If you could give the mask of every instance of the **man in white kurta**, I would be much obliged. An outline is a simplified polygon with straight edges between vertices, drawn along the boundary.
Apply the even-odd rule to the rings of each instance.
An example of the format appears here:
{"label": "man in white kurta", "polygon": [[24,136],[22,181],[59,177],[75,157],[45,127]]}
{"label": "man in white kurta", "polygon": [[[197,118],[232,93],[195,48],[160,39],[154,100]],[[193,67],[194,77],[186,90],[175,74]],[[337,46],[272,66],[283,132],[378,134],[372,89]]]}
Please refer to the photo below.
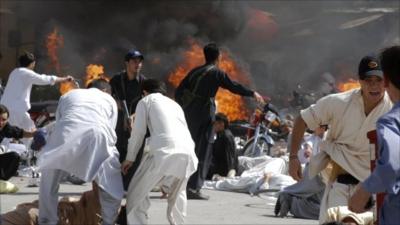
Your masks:
{"label": "man in white kurta", "polygon": [[31,131],[35,129],[35,124],[31,119],[28,111],[31,107],[30,100],[32,85],[53,85],[57,83],[74,80],[71,76],[63,77],[59,77],[51,75],[39,74],[33,71],[35,64],[35,58],[32,53],[27,52],[19,57],[19,61],[20,67],[14,69],[10,74],[2,97],[0,103],[6,106],[9,110],[10,114],[9,123],[14,126],[16,126],[28,131]]}
{"label": "man in white kurta", "polygon": [[186,213],[186,207],[187,203],[186,194],[186,187],[188,179],[192,173],[196,171],[198,161],[194,151],[194,144],[187,126],[184,114],[181,108],[176,102],[162,94],[165,90],[163,84],[157,80],[149,79],[143,82],[142,87],[144,91],[145,97],[140,100],[136,108],[135,117],[131,137],[129,141],[126,159],[122,165],[123,172],[126,172],[132,164],[143,142],[147,129],[149,130],[150,136],[148,141],[149,151],[142,161],[129,186],[127,196],[127,214],[128,224],[147,224],[147,211],[150,206],[148,194],[155,185],[164,178],[168,179],[170,186],[168,189],[168,198],[167,217],[170,224],[183,224]]}
{"label": "man in white kurta", "polygon": [[378,60],[374,57],[367,56],[362,59],[360,63],[359,73],[361,88],[348,91],[342,93],[329,95],[321,99],[315,104],[306,109],[301,111],[300,117],[296,120],[293,135],[289,166],[289,172],[296,180],[301,178],[297,153],[297,149],[299,144],[297,135],[301,138],[302,133],[307,127],[313,130],[322,125],[329,125],[329,128],[326,139],[321,142],[319,146],[321,152],[312,158],[309,166],[311,178],[324,169],[331,159],[344,170],[344,177],[351,178],[351,182],[345,181],[344,183],[339,177],[335,180],[327,184],[321,204],[319,219],[320,223],[326,222],[327,218],[326,213],[329,208],[339,206],[347,206],[347,202],[353,191],[357,182],[362,181],[367,178],[370,173],[370,160],[371,151],[367,137],[367,132],[375,129],[376,120],[391,108],[392,104],[388,96],[384,91],[382,72],[379,67]]}
{"label": "man in white kurta", "polygon": [[100,204],[101,202],[103,224],[114,224],[123,195],[122,178],[120,172],[119,154],[115,146],[116,140],[115,128],[117,119],[117,106],[115,101],[110,94],[111,89],[106,80],[97,80],[92,83],[93,88],[85,89],[76,89],[69,92],[60,98],[59,104],[57,109],[55,126],[39,156],[39,169],[42,173],[40,186],[39,201],[39,224],[56,224],[58,220],[57,213],[58,194],[59,182],[67,173],[73,174],[86,182],[95,181],[100,188],[99,192]]}

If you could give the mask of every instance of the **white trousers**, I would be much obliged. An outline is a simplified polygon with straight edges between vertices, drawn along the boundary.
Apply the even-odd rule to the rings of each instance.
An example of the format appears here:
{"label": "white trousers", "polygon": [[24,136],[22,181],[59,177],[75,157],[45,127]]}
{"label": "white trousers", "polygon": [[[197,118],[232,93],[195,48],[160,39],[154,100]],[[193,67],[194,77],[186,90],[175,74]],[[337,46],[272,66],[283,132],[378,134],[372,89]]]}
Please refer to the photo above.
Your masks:
{"label": "white trousers", "polygon": [[[39,189],[39,225],[56,225],[58,222],[58,194],[60,181],[66,176],[68,176],[67,172],[60,170],[43,170],[42,173]],[[101,213],[103,221],[102,225],[110,225],[114,223],[118,215],[118,211],[121,203],[121,199],[116,199],[106,192],[106,191],[99,187],[99,197],[101,208]]]}
{"label": "white trousers", "polygon": [[33,121],[30,117],[30,114],[27,112],[23,112],[10,110],[10,114],[8,122],[12,125],[28,131],[30,131],[34,129],[36,127]]}
{"label": "white trousers", "polygon": [[157,184],[164,186],[164,190],[168,193],[168,197],[167,218],[170,224],[183,224],[186,213],[187,203],[186,192],[187,178],[182,179],[153,172],[151,159],[148,158],[142,162],[130,183],[127,195],[127,220],[129,225],[139,224],[143,225],[148,223],[147,212],[150,206],[149,194],[153,187]]}

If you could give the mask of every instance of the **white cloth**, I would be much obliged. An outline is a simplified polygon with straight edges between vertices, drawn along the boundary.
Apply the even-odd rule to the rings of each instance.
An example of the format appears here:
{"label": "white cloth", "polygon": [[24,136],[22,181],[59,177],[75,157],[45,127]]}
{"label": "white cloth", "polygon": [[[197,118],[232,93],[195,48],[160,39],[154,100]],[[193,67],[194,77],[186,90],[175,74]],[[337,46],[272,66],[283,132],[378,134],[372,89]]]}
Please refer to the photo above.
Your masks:
{"label": "white cloth", "polygon": [[[267,156],[262,156],[253,159],[249,157],[239,157],[239,163],[246,164],[251,164],[258,160],[258,164],[253,164],[252,167],[244,171],[241,176],[237,176],[232,178],[224,178],[218,181],[205,181],[203,188],[220,190],[227,191],[245,192],[248,193],[253,194],[259,191],[268,189],[273,190],[280,190],[297,182],[291,177],[283,174],[286,172],[286,164],[283,158],[274,158]],[[270,176],[267,183],[265,181],[265,177],[266,175]]]}
{"label": "white cloth", "polygon": [[152,168],[156,167],[153,158],[153,156],[145,155],[139,167],[131,181],[128,191],[127,204],[127,218],[128,224],[134,225],[141,224],[139,225],[147,224],[148,220],[147,216],[147,212],[150,206],[150,200],[148,195],[152,188],[157,184],[168,185],[167,188],[162,189],[168,194],[167,218],[170,224],[184,224],[184,219],[186,215],[187,201],[186,192],[187,178],[180,179],[172,176],[165,176],[161,173],[154,173]]}
{"label": "white cloth", "polygon": [[[366,179],[370,173],[370,150],[369,141],[367,137],[367,132],[375,129],[376,122],[379,117],[390,110],[392,104],[386,92],[383,99],[366,117],[362,95],[360,88],[353,90],[337,94],[328,95],[321,99],[315,104],[306,109],[301,111],[301,116],[309,128],[313,130],[321,125],[330,125],[325,140],[320,143],[320,153],[311,159],[309,167],[311,178],[323,170],[331,159],[360,181]],[[338,206],[338,204],[347,205],[347,201],[344,200],[339,203],[334,199],[348,199],[347,192],[334,189],[340,185],[326,185],[325,193],[321,202],[320,219],[322,223],[327,209],[333,206]]]}
{"label": "white cloth", "polygon": [[58,204],[58,197],[59,185],[61,181],[64,177],[68,176],[68,173],[60,170],[42,170],[42,178],[40,182],[39,189],[39,217],[38,221],[39,225],[53,225],[58,223],[58,212],[57,208]]}
{"label": "white cloth", "polygon": [[[181,107],[176,102],[169,98],[158,93],[153,93],[141,99],[136,107],[135,118],[130,139],[128,143],[128,150],[126,160],[134,161],[143,141],[147,127],[150,133],[148,140],[149,155],[153,155],[157,166],[158,172],[180,178],[186,177],[187,178],[196,170],[198,161],[194,151],[194,143],[189,132],[183,111]],[[177,166],[173,163],[169,163],[169,157],[177,158],[177,155],[182,155],[182,160],[189,163],[186,169],[183,170],[180,166]]]}
{"label": "white cloth", "polygon": [[26,130],[30,130],[35,127],[33,122],[30,118],[27,112],[31,108],[30,99],[32,85],[54,85],[58,76],[51,76],[43,74],[41,75],[27,68],[21,67],[15,69],[10,73],[9,78],[2,97],[1,98],[0,103],[6,106],[10,112],[9,121],[10,124],[21,128]]}
{"label": "white cloth", "polygon": [[[194,151],[194,144],[187,126],[183,111],[179,105],[171,99],[158,93],[154,93],[146,96],[140,100],[136,108],[135,119],[132,130],[131,138],[129,139],[128,150],[126,160],[134,161],[143,141],[147,127],[151,135],[148,141],[148,154],[139,167],[130,184],[127,195],[127,209],[128,219],[131,218],[130,224],[142,224],[147,221],[143,216],[150,204],[141,196],[147,196],[153,187],[164,177],[173,177],[183,183],[176,189],[185,190],[187,181],[191,174],[196,171],[198,161]],[[179,215],[183,215],[186,210],[186,197],[183,206],[176,212],[180,211]],[[176,199],[172,199],[168,208],[175,208]],[[178,223],[180,222],[179,216],[175,213],[171,218]],[[182,195],[182,193],[175,196],[177,198]]]}
{"label": "white cloth", "polygon": [[100,187],[109,193],[115,198],[120,199],[123,195],[122,179],[120,172],[119,154],[115,146],[116,140],[115,128],[117,119],[117,106],[115,100],[109,95],[95,88],[88,89],[76,89],[69,92],[60,98],[56,114],[56,122],[49,137],[46,144],[41,151],[39,157],[39,170],[59,169],[75,175],[86,182],[96,181]]}
{"label": "white cloth", "polygon": [[327,216],[326,220],[327,222],[342,221],[346,218],[351,218],[355,221],[357,225],[374,225],[374,217],[373,213],[369,211],[362,213],[357,214],[349,210],[347,206],[339,206],[337,207],[333,207],[328,209]]}
{"label": "white cloth", "polygon": [[[319,144],[322,140],[320,137],[314,134],[307,136],[304,137],[304,140],[298,153],[299,160],[301,164],[305,164],[308,163],[311,157],[314,156],[319,153]],[[305,151],[308,147],[311,148],[312,152],[311,156],[307,158],[304,156]]]}

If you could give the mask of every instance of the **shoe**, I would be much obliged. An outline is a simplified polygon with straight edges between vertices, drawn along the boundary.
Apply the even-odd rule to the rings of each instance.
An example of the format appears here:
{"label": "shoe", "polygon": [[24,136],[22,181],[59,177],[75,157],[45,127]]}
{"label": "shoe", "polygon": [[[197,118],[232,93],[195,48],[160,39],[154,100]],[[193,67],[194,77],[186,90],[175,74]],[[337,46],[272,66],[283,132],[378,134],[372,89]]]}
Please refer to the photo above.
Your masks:
{"label": "shoe", "polygon": [[70,182],[71,184],[78,185],[82,185],[86,182],[82,180],[81,179],[74,175],[71,174],[67,176],[66,181]]}
{"label": "shoe", "polygon": [[200,190],[194,191],[196,190],[188,189],[187,190],[187,199],[205,200],[209,200],[209,196],[205,195],[200,192]]}
{"label": "shoe", "polygon": [[279,200],[279,212],[277,212],[276,213],[277,209],[275,209],[275,214],[282,218],[287,216],[290,210],[290,208],[292,200],[292,196],[284,192],[280,193],[280,194],[278,198]]}

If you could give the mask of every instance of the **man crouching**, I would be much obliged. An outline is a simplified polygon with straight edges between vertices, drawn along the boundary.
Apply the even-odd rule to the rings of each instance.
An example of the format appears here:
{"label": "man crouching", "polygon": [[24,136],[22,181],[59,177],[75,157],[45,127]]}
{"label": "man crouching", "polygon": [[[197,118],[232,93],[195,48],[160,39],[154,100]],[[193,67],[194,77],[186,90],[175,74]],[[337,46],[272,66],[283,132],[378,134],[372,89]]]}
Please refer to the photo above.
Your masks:
{"label": "man crouching", "polygon": [[57,224],[59,218],[57,214],[58,194],[59,184],[63,177],[69,174],[73,174],[79,178],[87,182],[95,181],[99,188],[99,198],[101,207],[102,225],[114,224],[117,216],[123,194],[122,178],[120,172],[119,154],[115,146],[116,140],[115,128],[117,121],[117,106],[115,100],[110,96],[111,88],[107,81],[102,79],[98,79],[89,84],[89,89],[76,89],[69,92],[60,98],[56,114],[56,121],[54,129],[51,133],[46,144],[41,151],[39,159],[39,168],[42,173],[39,194],[39,225],[52,224]]}
{"label": "man crouching", "polygon": [[170,224],[183,224],[186,213],[186,187],[188,179],[196,170],[198,161],[194,151],[194,143],[189,132],[182,108],[175,102],[169,98],[163,95],[165,92],[165,84],[153,79],[149,79],[142,82],[142,88],[145,97],[140,100],[136,108],[135,117],[131,137],[129,141],[126,159],[122,164],[122,170],[125,174],[131,166],[143,142],[147,128],[150,133],[149,142],[149,152],[143,159],[129,186],[127,196],[127,216],[128,224],[147,224],[147,218],[146,213],[150,205],[148,194],[155,185],[164,178],[168,178],[170,184],[168,196],[168,200],[167,217]]}

